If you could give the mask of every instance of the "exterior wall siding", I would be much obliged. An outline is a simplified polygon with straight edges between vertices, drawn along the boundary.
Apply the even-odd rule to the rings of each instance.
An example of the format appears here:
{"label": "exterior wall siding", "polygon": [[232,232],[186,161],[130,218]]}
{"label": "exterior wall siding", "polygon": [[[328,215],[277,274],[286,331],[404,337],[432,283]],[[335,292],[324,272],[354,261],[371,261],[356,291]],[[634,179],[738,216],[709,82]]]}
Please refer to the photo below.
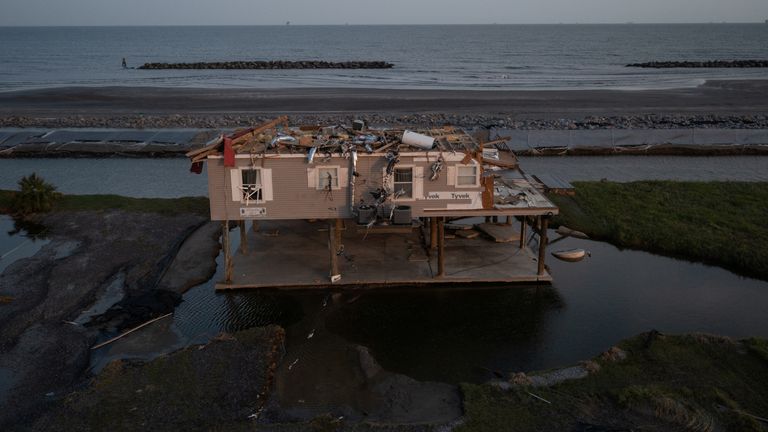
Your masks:
{"label": "exterior wall siding", "polygon": [[[264,202],[251,202],[247,205],[232,199],[232,169],[252,166],[251,158],[236,158],[236,168],[224,167],[222,158],[208,158],[209,194],[212,220],[267,219],[324,219],[352,217],[350,206],[350,193],[348,177],[352,175],[351,160],[336,155],[326,162],[322,162],[322,155],[317,155],[313,164],[308,164],[305,157],[274,157],[258,158],[254,160],[256,167],[271,170],[272,200]],[[438,152],[413,155],[400,155],[399,167],[414,166],[414,197],[399,199],[394,203],[411,206],[413,217],[425,216],[425,209],[471,208],[478,205],[477,198],[462,198],[467,196],[480,197],[482,186],[458,187],[454,183],[456,165],[460,164],[463,154],[444,154],[445,164],[437,180],[429,180],[432,165],[438,157]],[[374,200],[370,192],[382,187],[387,162],[383,155],[370,156],[360,153],[358,159],[354,202],[357,206],[361,201],[370,205]],[[339,187],[329,192],[318,188],[312,181],[317,179],[312,170],[318,167],[340,167]],[[241,216],[241,208],[259,208],[259,216]]]}

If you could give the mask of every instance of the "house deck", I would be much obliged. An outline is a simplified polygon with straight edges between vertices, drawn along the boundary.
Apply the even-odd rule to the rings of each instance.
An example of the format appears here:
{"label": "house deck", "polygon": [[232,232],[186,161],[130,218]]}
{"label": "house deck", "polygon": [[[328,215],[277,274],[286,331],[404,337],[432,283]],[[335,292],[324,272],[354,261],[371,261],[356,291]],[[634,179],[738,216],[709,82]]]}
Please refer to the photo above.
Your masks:
{"label": "house deck", "polygon": [[[445,238],[445,275],[437,278],[437,253],[425,246],[424,235],[418,227],[407,234],[361,230],[349,220],[345,220],[345,227],[341,232],[342,253],[337,256],[341,279],[331,284],[330,277],[329,226],[326,221],[283,220],[279,221],[259,221],[257,232],[247,223],[247,251],[233,251],[232,262],[231,283],[216,283],[216,289],[265,288],[303,289],[322,288],[367,288],[397,286],[535,283],[539,282],[550,283],[552,279],[549,273],[537,274],[538,263],[536,255],[528,247],[520,248],[519,241],[500,243],[481,235],[475,238]],[[233,240],[239,237],[235,229],[231,234]]]}

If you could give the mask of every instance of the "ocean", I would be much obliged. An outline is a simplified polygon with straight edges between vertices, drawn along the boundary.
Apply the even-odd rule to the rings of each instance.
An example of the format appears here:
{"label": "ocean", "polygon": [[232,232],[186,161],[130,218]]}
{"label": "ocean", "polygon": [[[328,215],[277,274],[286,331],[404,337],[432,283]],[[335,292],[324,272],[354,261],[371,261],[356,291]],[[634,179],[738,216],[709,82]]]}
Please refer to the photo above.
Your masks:
{"label": "ocean", "polygon": [[[640,69],[623,67],[627,63],[661,60],[768,59],[768,24],[626,24],[618,25],[503,25],[307,26],[13,27],[0,27],[0,91],[69,86],[131,86],[239,88],[355,87],[366,88],[507,90],[520,89],[634,89],[692,87],[710,79],[767,79],[768,69]],[[121,68],[123,56],[132,68],[147,62],[185,62],[243,60],[382,60],[396,64],[392,70],[220,70],[142,70]]]}

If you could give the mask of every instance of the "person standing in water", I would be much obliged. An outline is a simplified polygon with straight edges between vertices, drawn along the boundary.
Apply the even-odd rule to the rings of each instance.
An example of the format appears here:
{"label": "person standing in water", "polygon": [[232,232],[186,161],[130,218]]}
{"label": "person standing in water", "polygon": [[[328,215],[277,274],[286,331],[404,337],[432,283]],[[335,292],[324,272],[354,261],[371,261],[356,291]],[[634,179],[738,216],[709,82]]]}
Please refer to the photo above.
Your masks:
{"label": "person standing in water", "polygon": [[125,58],[122,58],[122,67],[125,69],[127,69],[127,65],[126,60]]}

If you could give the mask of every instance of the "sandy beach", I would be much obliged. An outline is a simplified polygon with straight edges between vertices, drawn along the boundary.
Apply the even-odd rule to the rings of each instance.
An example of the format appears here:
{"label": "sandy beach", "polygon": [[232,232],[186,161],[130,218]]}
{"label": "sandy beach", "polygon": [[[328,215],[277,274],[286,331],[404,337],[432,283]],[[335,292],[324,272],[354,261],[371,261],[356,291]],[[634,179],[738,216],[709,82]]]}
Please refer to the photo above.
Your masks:
{"label": "sandy beach", "polygon": [[122,87],[65,87],[0,93],[0,117],[57,118],[71,116],[188,115],[289,114],[389,113],[393,114],[434,113],[450,113],[477,116],[502,114],[514,120],[534,119],[581,118],[588,116],[677,115],[715,114],[720,115],[763,115],[768,112],[768,80],[742,80],[738,81],[710,81],[698,87],[660,90],[552,90],[530,91],[424,90],[403,90],[343,88],[244,89]]}

